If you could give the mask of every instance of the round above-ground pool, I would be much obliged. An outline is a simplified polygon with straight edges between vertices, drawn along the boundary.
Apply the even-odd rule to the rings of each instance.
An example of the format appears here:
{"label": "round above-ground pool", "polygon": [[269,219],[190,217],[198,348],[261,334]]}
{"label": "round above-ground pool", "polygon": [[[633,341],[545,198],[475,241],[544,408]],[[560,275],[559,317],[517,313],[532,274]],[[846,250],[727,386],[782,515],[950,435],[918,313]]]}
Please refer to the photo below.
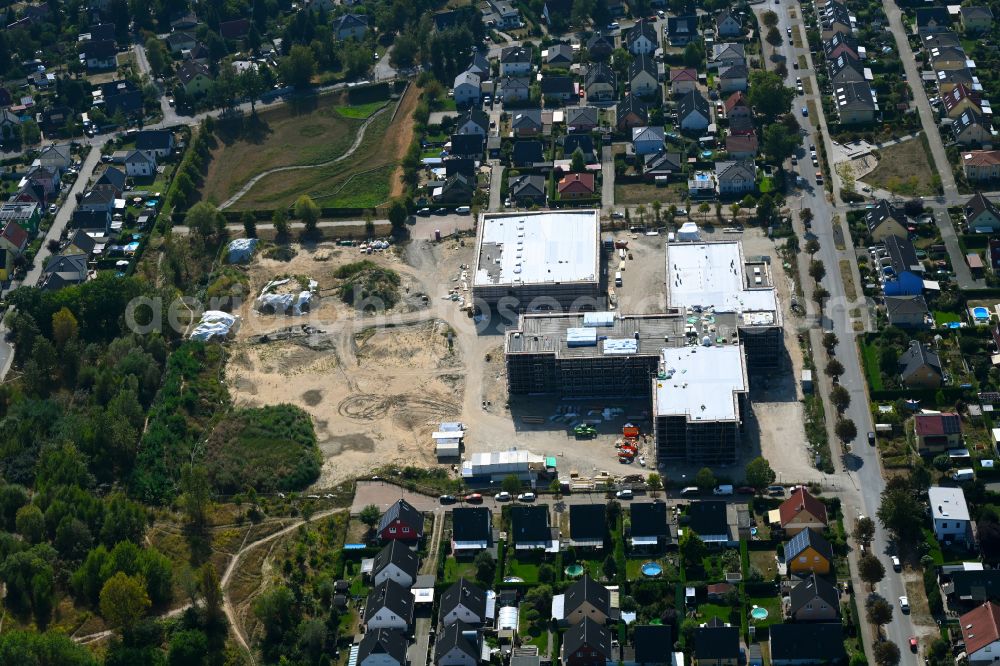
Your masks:
{"label": "round above-ground pool", "polygon": [[658,576],[662,573],[662,567],[659,563],[655,562],[646,562],[641,566],[641,570],[644,575],[649,577],[653,577]]}
{"label": "round above-ground pool", "polygon": [[583,574],[584,570],[583,566],[579,564],[573,564],[565,567],[564,572],[567,576],[573,577],[577,577]]}
{"label": "round above-ground pool", "polygon": [[756,620],[764,620],[768,618],[769,612],[765,607],[754,606],[750,613],[751,617]]}

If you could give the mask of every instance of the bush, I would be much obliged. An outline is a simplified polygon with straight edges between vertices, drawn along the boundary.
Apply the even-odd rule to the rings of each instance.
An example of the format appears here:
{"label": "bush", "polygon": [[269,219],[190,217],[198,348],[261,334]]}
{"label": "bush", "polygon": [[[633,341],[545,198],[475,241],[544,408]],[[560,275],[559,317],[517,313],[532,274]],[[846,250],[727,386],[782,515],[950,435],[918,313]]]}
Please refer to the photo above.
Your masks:
{"label": "bush", "polygon": [[339,288],[340,297],[344,302],[365,310],[380,310],[389,309],[398,302],[400,279],[396,272],[379,266],[371,261],[364,260],[339,267],[334,273],[334,277],[343,281]]}

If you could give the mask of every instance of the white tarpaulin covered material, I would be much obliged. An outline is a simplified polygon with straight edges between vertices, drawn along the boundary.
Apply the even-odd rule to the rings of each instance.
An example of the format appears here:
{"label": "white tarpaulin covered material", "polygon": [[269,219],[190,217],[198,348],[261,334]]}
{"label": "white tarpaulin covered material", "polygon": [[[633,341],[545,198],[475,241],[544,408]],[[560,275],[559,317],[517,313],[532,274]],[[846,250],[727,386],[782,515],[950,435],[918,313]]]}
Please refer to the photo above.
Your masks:
{"label": "white tarpaulin covered material", "polygon": [[696,241],[700,240],[700,233],[697,224],[693,222],[685,222],[680,228],[677,234],[677,240],[682,241]]}
{"label": "white tarpaulin covered material", "polygon": [[232,240],[229,244],[227,250],[227,263],[244,263],[249,262],[254,252],[258,242],[256,238],[248,239],[241,238]]}
{"label": "white tarpaulin covered material", "polygon": [[299,315],[310,311],[315,290],[318,284],[315,280],[309,280],[309,289],[301,291],[297,294],[291,293],[270,293],[272,289],[289,283],[292,279],[286,278],[273,281],[264,286],[256,302],[257,310],[266,313],[271,313],[291,315]]}
{"label": "white tarpaulin covered material", "polygon": [[230,333],[239,329],[240,317],[221,311],[211,310],[204,312],[199,322],[191,332],[190,340],[208,341],[226,338]]}

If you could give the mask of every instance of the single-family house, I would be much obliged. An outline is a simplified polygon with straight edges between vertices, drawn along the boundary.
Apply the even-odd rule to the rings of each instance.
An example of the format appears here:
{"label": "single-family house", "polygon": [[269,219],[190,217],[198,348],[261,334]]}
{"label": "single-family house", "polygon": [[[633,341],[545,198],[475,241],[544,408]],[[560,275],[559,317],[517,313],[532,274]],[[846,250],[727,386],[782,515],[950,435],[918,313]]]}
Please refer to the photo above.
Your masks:
{"label": "single-family house", "polygon": [[753,131],[727,135],[725,142],[726,151],[729,157],[735,160],[752,160],[757,156],[759,148],[756,135]]}
{"label": "single-family house", "polygon": [[753,160],[735,160],[731,161],[717,162],[715,166],[716,177],[718,185],[719,194],[723,196],[732,195],[744,195],[756,191],[756,166]]}
{"label": "single-family house", "polygon": [[742,22],[738,15],[737,15],[727,9],[719,13],[716,18],[716,33],[719,38],[740,38],[743,34],[743,29]]}
{"label": "single-family house", "polygon": [[969,58],[964,49],[960,46],[945,46],[943,47],[936,47],[929,49],[930,62],[931,68],[936,71],[961,69],[969,65]]}
{"label": "single-family house", "polygon": [[693,90],[680,98],[677,107],[678,120],[680,128],[685,131],[702,132],[707,128],[711,121],[709,103],[698,90]]}
{"label": "single-family house", "polygon": [[165,43],[172,54],[178,54],[191,49],[197,44],[197,40],[193,33],[182,31],[170,33],[165,39]]}
{"label": "single-family house", "polygon": [[1000,231],[1000,210],[993,201],[987,198],[981,193],[977,192],[969,200],[964,207],[966,225],[970,231],[985,232],[993,232]]}
{"label": "single-family house", "polygon": [[1000,179],[1000,150],[975,150],[962,153],[961,160],[963,171],[967,179],[971,182],[979,182]]}
{"label": "single-family house", "polygon": [[942,592],[948,599],[947,605],[950,611],[961,612],[970,610],[987,601],[1000,602],[1000,570],[994,569],[985,569],[980,562],[972,562],[965,565],[960,569],[939,575]]}
{"label": "single-family house", "polygon": [[696,69],[690,68],[672,68],[669,72],[669,82],[671,94],[675,97],[681,96],[697,89],[698,83],[698,73]]}
{"label": "single-family house", "polygon": [[478,108],[470,108],[460,117],[456,124],[456,134],[478,134],[481,136],[486,137],[489,131],[489,117],[485,112]]}
{"label": "single-family house", "polygon": [[564,103],[577,98],[576,86],[573,79],[568,76],[545,76],[541,79],[540,86],[540,91],[543,98],[548,102],[556,101]]}
{"label": "single-family house", "polygon": [[357,662],[358,666],[406,666],[407,662],[406,652],[407,642],[402,632],[385,629],[375,629],[365,632],[358,647]]}
{"label": "single-family house", "polygon": [[441,625],[448,627],[459,622],[473,626],[481,626],[487,621],[487,594],[484,590],[468,580],[461,578],[441,594],[439,616]]}
{"label": "single-family house", "polygon": [[950,449],[963,448],[961,424],[959,414],[952,412],[943,412],[939,413],[922,413],[914,415],[914,432],[917,442],[918,454],[934,454],[943,452]]}
{"label": "single-family house", "polygon": [[352,39],[359,40],[363,39],[368,31],[369,27],[368,19],[366,15],[360,14],[348,13],[335,18],[332,22],[332,29],[338,40],[342,40]]}
{"label": "single-family house", "polygon": [[625,39],[625,45],[629,52],[634,56],[645,54],[650,55],[659,47],[659,40],[657,34],[655,22],[641,17],[627,33]]}
{"label": "single-family house", "polygon": [[111,223],[111,214],[109,210],[93,210],[87,211],[78,209],[73,212],[70,225],[73,228],[98,232],[105,235],[108,231]]}
{"label": "single-family house", "polygon": [[965,644],[965,651],[970,666],[984,666],[988,664],[994,664],[1000,657],[1000,606],[988,600],[985,604],[961,616],[959,622]]}
{"label": "single-family house", "polygon": [[684,15],[680,16],[671,16],[667,18],[667,40],[670,46],[675,47],[683,47],[693,41],[697,40],[700,36],[697,16],[693,15]]}
{"label": "single-family house", "polygon": [[983,90],[982,85],[974,71],[968,67],[960,67],[960,68],[945,70],[939,70],[934,73],[936,79],[936,83],[939,95],[943,96],[947,94],[957,85],[965,85],[978,92]]}
{"label": "single-family house", "polygon": [[741,118],[752,121],[753,117],[753,113],[747,97],[745,93],[741,91],[737,91],[727,98],[724,105],[726,119],[732,124],[733,121]]}
{"label": "single-family house", "polygon": [[720,93],[725,94],[737,91],[746,91],[748,87],[749,70],[746,64],[738,62],[729,65],[720,67],[718,71],[717,82]]}
{"label": "single-family house", "polygon": [[563,149],[563,154],[564,158],[570,158],[578,148],[583,153],[584,159],[589,165],[597,160],[593,138],[589,133],[570,133],[565,135],[560,139]]}
{"label": "single-family house", "polygon": [[502,30],[512,28],[522,27],[522,22],[519,9],[508,0],[488,0],[485,6],[489,10],[483,10],[482,19],[487,28],[493,28]]}
{"label": "single-family house", "polygon": [[12,222],[29,231],[36,231],[44,210],[38,202],[28,201],[10,201],[0,204],[0,223],[4,223],[5,226]]}
{"label": "single-family house", "polygon": [[849,125],[854,124],[868,124],[874,122],[879,108],[873,91],[867,81],[839,84],[835,86],[833,95],[841,124]]}
{"label": "single-family house", "polygon": [[663,127],[658,126],[654,127],[650,126],[644,127],[634,127],[632,130],[632,142],[637,156],[641,156],[659,153],[664,149],[665,133]]}
{"label": "single-family house", "polygon": [[842,85],[848,83],[862,82],[867,81],[861,61],[845,53],[838,56],[829,62],[830,80],[833,85]]}
{"label": "single-family house", "polygon": [[79,48],[80,59],[85,62],[88,71],[102,71],[113,70],[117,68],[117,49],[114,40],[91,40],[80,43]]}
{"label": "single-family house", "polygon": [[481,80],[489,80],[491,73],[491,66],[487,56],[487,52],[481,49],[474,49],[466,70],[479,76]]}
{"label": "single-family house", "polygon": [[694,659],[697,666],[737,666],[741,655],[740,645],[739,628],[730,626],[724,626],[719,623],[711,623],[716,626],[703,625],[694,631]]}
{"label": "single-family house", "polygon": [[132,150],[126,155],[124,163],[126,174],[130,177],[137,178],[146,178],[155,176],[156,172],[156,162],[155,158],[139,150]]}
{"label": "single-family house", "polygon": [[372,589],[367,598],[362,618],[368,632],[374,629],[388,629],[406,632],[410,629],[413,620],[414,606],[414,597],[410,590],[390,580],[386,580]]}
{"label": "single-family house", "polygon": [[952,127],[953,132],[956,142],[963,145],[976,147],[984,145],[991,145],[993,141],[993,133],[991,123],[989,118],[971,109],[967,109],[955,118]]}
{"label": "single-family house", "polygon": [[583,577],[575,581],[565,592],[563,602],[563,613],[562,620],[567,624],[573,625],[581,623],[585,618],[603,625],[611,615],[611,603],[610,592],[607,588],[593,580],[587,572]]}
{"label": "single-family house", "polygon": [[709,68],[713,68],[718,69],[740,63],[746,64],[746,53],[744,45],[740,43],[725,42],[713,44],[711,53],[708,63]]}
{"label": "single-family house", "polygon": [[211,89],[213,85],[213,79],[209,70],[204,64],[191,60],[186,60],[176,69],[176,75],[186,94],[195,97],[208,93]]}
{"label": "single-family house", "polygon": [[794,586],[791,590],[789,596],[788,616],[794,620],[803,622],[834,621],[840,619],[840,597],[835,585],[823,578],[813,573]]}
{"label": "single-family house", "polygon": [[585,90],[588,101],[593,102],[611,102],[617,97],[617,80],[614,71],[605,64],[600,62],[589,65],[585,78]]}
{"label": "single-family house", "polygon": [[393,540],[416,541],[422,538],[424,527],[424,519],[421,513],[404,499],[399,499],[387,508],[382,515],[376,530],[379,539],[384,542]]}
{"label": "single-family house", "polygon": [[568,131],[588,132],[596,128],[599,123],[599,115],[597,107],[585,106],[573,106],[565,109],[565,123]]}
{"label": "single-family house", "polygon": [[509,183],[509,196],[513,205],[520,207],[544,206],[546,201],[546,180],[544,176],[537,174],[521,174],[511,179]]}
{"label": "single-family house", "polygon": [[531,137],[540,135],[543,130],[543,123],[540,109],[525,109],[514,112],[510,120],[513,135],[516,137]]}
{"label": "single-family house", "polygon": [[729,583],[714,583],[706,586],[706,597],[709,602],[724,602],[727,596],[737,590],[736,586]]}
{"label": "single-family house", "polygon": [[233,41],[241,40],[249,35],[252,25],[250,20],[246,18],[241,18],[219,22],[219,34],[223,39]]}
{"label": "single-family house", "polygon": [[604,61],[608,59],[615,49],[615,43],[613,35],[603,31],[596,31],[586,42],[588,54],[593,61]]}
{"label": "single-family house", "polygon": [[42,149],[37,159],[40,165],[56,169],[60,171],[64,170],[70,166],[73,162],[71,147],[67,144],[53,144]]}
{"label": "single-family house", "polygon": [[39,284],[43,290],[54,291],[70,286],[85,282],[88,277],[87,256],[82,254],[61,254],[52,256],[43,269]]}
{"label": "single-family house", "polygon": [[856,20],[851,14],[845,5],[835,2],[828,2],[824,9],[820,11],[821,35],[824,40],[829,38],[834,33],[851,33],[855,30]]}
{"label": "single-family house", "polygon": [[520,168],[529,168],[533,166],[542,164],[544,160],[543,146],[541,142],[537,140],[519,140],[514,142],[511,154],[511,162],[513,167]]}
{"label": "single-family house", "polygon": [[730,533],[727,515],[726,502],[721,500],[711,500],[707,501],[694,501],[689,504],[687,512],[682,520],[686,527],[698,535],[706,545],[715,546],[726,546],[738,541],[738,536]]}
{"label": "single-family house", "polygon": [[568,44],[555,44],[549,46],[544,53],[543,58],[543,64],[548,67],[563,69],[567,69],[573,64],[574,56],[574,52],[572,46]]}
{"label": "single-family house", "polygon": [[23,226],[13,219],[5,220],[2,231],[0,231],[0,248],[7,252],[11,259],[22,254],[27,247],[30,239],[28,233]]}
{"label": "single-family house", "polygon": [[499,86],[498,98],[505,104],[514,104],[528,101],[530,97],[530,82],[528,78],[515,76],[504,76],[501,80]]}
{"label": "single-family house", "polygon": [[480,661],[482,653],[480,633],[462,621],[446,626],[443,632],[435,640],[435,666],[476,666]]}
{"label": "single-family house", "polygon": [[969,544],[973,541],[970,514],[962,488],[955,487],[931,486],[928,490],[928,496],[932,517],[934,534],[938,541],[945,543],[957,542]]}
{"label": "single-family house", "polygon": [[452,551],[454,555],[467,554],[474,555],[480,551],[488,549],[492,544],[492,513],[487,507],[457,507],[452,512]]}
{"label": "single-family house", "polygon": [[509,536],[513,541],[516,550],[544,550],[548,552],[558,552],[559,547],[558,534],[558,528],[550,527],[548,507],[544,505],[524,506],[510,506],[510,525]]}
{"label": "single-family house", "polygon": [[770,640],[771,660],[772,666],[800,666],[814,664],[824,664],[835,666],[848,663],[844,643],[842,624],[838,622],[779,624],[770,626]]}
{"label": "single-family house", "polygon": [[870,236],[875,243],[883,242],[890,236],[906,237],[908,233],[906,218],[902,209],[897,207],[885,200],[879,200],[866,214],[865,220]]}
{"label": "single-family house", "polygon": [[390,540],[374,558],[372,573],[372,581],[377,585],[386,580],[391,580],[406,588],[412,587],[415,581],[419,567],[419,559],[416,553],[405,543],[399,540]]}
{"label": "single-family house", "polygon": [[126,174],[116,167],[108,166],[101,174],[95,182],[95,187],[102,186],[108,186],[114,189],[119,195],[125,190],[126,182]]}
{"label": "single-family house", "polygon": [[991,10],[988,6],[962,6],[959,11],[962,28],[966,34],[978,34],[988,32],[992,27],[993,18]]}
{"label": "single-family house", "polygon": [[[432,193],[432,197],[436,203],[468,204],[471,200],[476,188],[476,182],[474,178],[461,173],[456,173],[447,178],[441,187],[435,187]],[[477,135],[464,135],[474,137]]]}
{"label": "single-family house", "polygon": [[891,325],[903,328],[921,328],[929,326],[929,311],[925,298],[921,293],[912,295],[885,296],[884,299],[888,321]]}
{"label": "single-family house", "polygon": [[20,117],[8,108],[0,109],[0,141],[12,141],[20,136],[20,128],[22,121]]}
{"label": "single-family house", "polygon": [[582,622],[572,625],[564,634],[560,657],[563,665],[568,666],[606,666],[614,662],[612,647],[612,633],[608,628],[586,617]]}
{"label": "single-family house", "polygon": [[946,94],[941,97],[947,114],[949,118],[955,119],[967,111],[971,111],[982,114],[984,113],[981,92],[973,89],[963,83],[955,86]]}
{"label": "single-family house", "polygon": [[481,159],[484,148],[484,137],[477,133],[472,133],[468,134],[452,134],[450,140],[450,155],[458,157],[477,159]]}
{"label": "single-family house", "polygon": [[591,173],[567,173],[557,183],[557,191],[559,198],[564,200],[571,199],[586,199],[594,197],[595,193],[595,175]]}
{"label": "single-family house", "polygon": [[789,540],[785,547],[785,558],[789,573],[799,574],[814,573],[825,575],[830,572],[833,560],[833,551],[828,541],[817,531],[807,528],[798,533]]}
{"label": "single-family house", "polygon": [[606,508],[604,504],[575,504],[570,506],[569,512],[570,516],[570,545],[576,548],[584,548],[603,549],[607,537]]}
{"label": "single-family house", "polygon": [[66,246],[62,249],[61,253],[67,255],[82,254],[88,257],[92,254],[97,247],[98,243],[94,236],[90,235],[83,229],[77,229],[71,236],[68,241]]}
{"label": "single-family house", "polygon": [[623,100],[616,105],[616,127],[619,131],[624,132],[634,128],[646,126],[648,123],[648,113],[646,104],[637,97],[630,95],[626,95]]}
{"label": "single-family house", "polygon": [[671,177],[676,176],[682,173],[682,159],[680,154],[662,151],[644,156],[643,177],[647,180],[655,182],[660,180],[669,181]]}
{"label": "single-family house", "polygon": [[936,389],[940,387],[943,377],[941,365],[938,355],[926,345],[916,340],[912,340],[908,348],[899,358],[901,380],[907,388]]}
{"label": "single-family house", "polygon": [[935,6],[933,7],[918,7],[916,11],[916,26],[918,34],[922,36],[935,33],[952,32],[952,18],[947,8],[943,6]]}
{"label": "single-family house", "polygon": [[480,75],[469,71],[464,71],[456,76],[454,80],[453,91],[453,97],[456,105],[478,105],[480,101],[481,89],[481,80]]}
{"label": "single-family house", "polygon": [[170,26],[172,31],[185,30],[192,30],[201,24],[196,14],[192,11],[188,11],[184,13],[179,13],[171,17]]}
{"label": "single-family house", "polygon": [[110,188],[98,187],[93,187],[84,194],[78,205],[77,210],[83,212],[94,211],[111,214],[114,208],[114,193]]}
{"label": "single-family house", "polygon": [[528,74],[532,68],[532,55],[530,50],[523,46],[510,46],[502,49],[500,57],[500,75],[504,77],[509,76],[516,76]]}
{"label": "single-family house", "polygon": [[135,145],[136,149],[148,155],[158,159],[163,158],[170,157],[174,150],[175,144],[173,132],[166,130],[142,130],[135,135]]}
{"label": "single-family house", "polygon": [[777,511],[780,526],[788,536],[792,536],[805,529],[813,529],[819,531],[825,530],[828,524],[828,517],[826,506],[818,499],[810,494],[806,488],[800,485],[786,501],[782,502]]}
{"label": "single-family house", "polygon": [[58,193],[60,186],[60,180],[59,171],[53,168],[39,165],[28,169],[26,176],[28,181],[36,183],[40,185],[46,197],[50,197]]}
{"label": "single-family house", "polygon": [[634,652],[634,663],[638,666],[666,665],[673,666],[683,666],[683,662],[679,664],[673,659],[674,634],[672,625],[666,624],[658,625],[631,625],[630,630]]}
{"label": "single-family house", "polygon": [[665,546],[669,534],[666,516],[666,503],[635,503],[629,506],[630,524],[629,542],[632,550],[641,549],[658,550]]}
{"label": "single-family house", "polygon": [[629,79],[631,94],[633,95],[645,97],[658,95],[660,87],[656,62],[647,54],[640,54],[634,58],[629,68]]}

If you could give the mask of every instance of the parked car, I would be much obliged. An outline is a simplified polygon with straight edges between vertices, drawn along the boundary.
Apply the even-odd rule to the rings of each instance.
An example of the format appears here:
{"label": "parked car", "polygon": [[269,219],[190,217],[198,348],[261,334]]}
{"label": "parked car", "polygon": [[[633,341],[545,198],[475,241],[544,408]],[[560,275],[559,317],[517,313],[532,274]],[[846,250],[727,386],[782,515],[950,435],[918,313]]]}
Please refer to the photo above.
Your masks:
{"label": "parked car", "polygon": [[456,497],[452,495],[440,495],[439,500],[441,504],[452,504],[456,502]]}
{"label": "parked car", "polygon": [[899,597],[899,603],[901,611],[905,614],[908,614],[910,611],[910,606],[908,601],[908,597],[904,595]]}
{"label": "parked car", "polygon": [[892,555],[891,558],[892,567],[894,571],[899,572],[901,571],[901,563],[898,556]]}
{"label": "parked car", "polygon": [[623,489],[616,492],[616,498],[620,499],[629,500],[633,498],[633,491],[630,489]]}
{"label": "parked car", "polygon": [[687,487],[682,489],[680,494],[683,496],[687,496],[696,495],[700,492],[699,488],[695,486]]}
{"label": "parked car", "polygon": [[482,503],[483,499],[482,495],[478,493],[472,493],[464,497],[464,501],[470,503]]}
{"label": "parked car", "polygon": [[767,488],[768,493],[772,495],[784,495],[785,491],[784,486],[778,485],[772,485]]}
{"label": "parked car", "polygon": [[874,432],[869,431],[867,434],[867,438],[869,445],[870,445],[874,446],[876,442],[876,438]]}
{"label": "parked car", "polygon": [[505,491],[501,491],[503,492],[497,493],[494,497],[495,501],[499,502],[503,502],[512,501],[513,497],[510,492]]}
{"label": "parked car", "polygon": [[917,653],[919,645],[918,640],[915,636],[909,636],[909,646],[912,652]]}
{"label": "parked car", "polygon": [[754,488],[749,486],[741,486],[736,489],[737,494],[745,494],[752,495],[756,492]]}
{"label": "parked car", "polygon": [[417,211],[417,215],[422,216],[428,216],[431,214],[431,210],[432,209],[424,207],[426,208],[422,208]]}
{"label": "parked car", "polygon": [[525,492],[527,493],[522,493],[518,495],[517,500],[523,502],[534,502],[536,498],[536,494],[532,492]]}

